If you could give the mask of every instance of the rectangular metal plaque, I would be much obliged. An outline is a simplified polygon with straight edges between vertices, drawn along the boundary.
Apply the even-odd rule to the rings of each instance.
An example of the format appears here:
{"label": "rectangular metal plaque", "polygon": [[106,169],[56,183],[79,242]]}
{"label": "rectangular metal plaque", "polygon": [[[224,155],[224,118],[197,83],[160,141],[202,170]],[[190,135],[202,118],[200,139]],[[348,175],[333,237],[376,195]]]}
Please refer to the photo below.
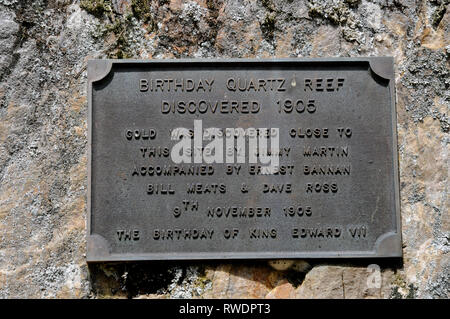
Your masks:
{"label": "rectangular metal plaque", "polygon": [[88,261],[188,259],[384,257],[402,256],[401,242],[393,59],[388,57],[358,58],[249,60],[171,60],[149,61],[127,60],[92,60],[88,62],[89,133]]}

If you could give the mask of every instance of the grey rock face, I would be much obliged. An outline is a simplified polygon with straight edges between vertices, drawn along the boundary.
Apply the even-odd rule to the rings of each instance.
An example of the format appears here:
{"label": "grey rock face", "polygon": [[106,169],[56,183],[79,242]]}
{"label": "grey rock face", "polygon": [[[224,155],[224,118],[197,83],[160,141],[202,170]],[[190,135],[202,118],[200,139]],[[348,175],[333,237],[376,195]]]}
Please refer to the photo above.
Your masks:
{"label": "grey rock face", "polygon": [[8,72],[11,68],[13,63],[17,58],[13,53],[18,41],[19,25],[14,21],[15,15],[13,12],[6,11],[2,11],[0,14],[0,78],[3,78],[4,74]]}
{"label": "grey rock face", "polygon": [[[348,298],[449,298],[449,213],[448,209],[449,99],[450,12],[448,0],[421,1],[337,0],[241,0],[195,1],[168,0],[162,1],[137,0],[27,1],[0,0],[0,298],[52,297],[71,298],[104,297],[177,298],[228,297],[312,298],[321,297]],[[330,263],[274,262],[274,269],[266,262],[223,263],[219,262],[114,264],[87,266],[85,259],[87,163],[86,61],[92,58],[180,58],[365,56],[394,55],[396,77],[404,260],[402,265],[389,263],[380,264],[380,285],[375,289],[368,284],[376,272],[363,262]]]}

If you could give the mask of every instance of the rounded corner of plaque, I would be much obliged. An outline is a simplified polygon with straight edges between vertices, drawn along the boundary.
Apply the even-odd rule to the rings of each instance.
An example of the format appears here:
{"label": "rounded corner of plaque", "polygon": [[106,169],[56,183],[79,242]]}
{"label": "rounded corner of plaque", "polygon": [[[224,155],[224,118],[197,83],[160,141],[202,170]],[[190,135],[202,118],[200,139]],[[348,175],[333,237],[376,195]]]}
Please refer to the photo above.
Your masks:
{"label": "rounded corner of plaque", "polygon": [[109,243],[108,242],[103,236],[95,234],[93,234],[88,236],[87,241],[87,254],[86,256],[87,262],[92,262],[102,260],[106,257],[110,256],[110,252],[111,252]]}
{"label": "rounded corner of plaque", "polygon": [[106,77],[111,71],[113,65],[113,61],[109,60],[93,59],[95,60],[89,60],[88,63],[88,79],[90,82],[94,82],[99,81]]}
{"label": "rounded corner of plaque", "polygon": [[386,57],[374,57],[369,59],[369,63],[371,71],[377,76],[383,79],[384,80],[389,81],[393,79],[394,75],[394,61],[393,57],[389,56],[384,56]]}
{"label": "rounded corner of plaque", "polygon": [[396,232],[389,232],[379,236],[375,244],[375,250],[377,257],[402,257],[402,243],[400,234]]}

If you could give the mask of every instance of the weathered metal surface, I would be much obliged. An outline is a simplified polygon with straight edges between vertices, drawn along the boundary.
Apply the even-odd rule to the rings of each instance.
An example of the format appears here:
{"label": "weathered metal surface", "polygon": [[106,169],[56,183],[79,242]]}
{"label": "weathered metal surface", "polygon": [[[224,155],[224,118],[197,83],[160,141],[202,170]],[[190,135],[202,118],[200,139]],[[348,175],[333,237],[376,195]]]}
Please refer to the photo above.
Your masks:
{"label": "weathered metal surface", "polygon": [[[402,255],[401,246],[393,59],[385,57],[361,58],[256,60],[167,60],[163,61],[93,60],[88,63],[89,90],[89,180],[87,261],[175,259],[398,257]],[[190,163],[175,163],[172,155],[173,147],[181,141],[171,139],[173,129],[185,128],[194,133],[194,120],[201,121],[204,140],[199,133],[189,140],[194,150],[200,144],[203,151],[212,150],[207,137],[208,128],[247,130],[245,149],[234,148],[235,154],[227,158],[227,136],[216,136],[215,142],[223,142],[223,163],[217,158],[210,164],[213,153],[202,153],[199,157],[189,156]],[[279,150],[276,174],[262,174],[257,167],[265,167],[267,163],[252,163],[249,154],[252,129],[278,129]],[[257,144],[260,154],[264,154],[264,145]],[[268,145],[275,145],[270,136]],[[237,153],[245,156],[238,161]]]}

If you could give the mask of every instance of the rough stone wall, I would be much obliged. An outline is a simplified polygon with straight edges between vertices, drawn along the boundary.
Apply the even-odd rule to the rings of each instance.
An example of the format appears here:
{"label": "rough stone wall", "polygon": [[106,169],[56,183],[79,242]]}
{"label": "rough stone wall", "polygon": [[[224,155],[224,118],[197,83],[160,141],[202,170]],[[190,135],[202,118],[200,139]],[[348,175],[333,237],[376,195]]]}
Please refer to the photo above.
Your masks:
{"label": "rough stone wall", "polygon": [[[188,297],[289,298],[449,298],[450,267],[449,248],[449,200],[448,196],[449,104],[450,9],[448,0],[199,0],[92,0],[72,1],[64,0],[42,1],[0,0],[0,298],[64,298],[145,297],[168,298]],[[88,267],[85,261],[87,165],[87,127],[86,62],[92,58],[127,58],[160,59],[164,58],[269,57],[368,56],[389,55],[395,56],[401,199],[404,257],[403,263],[381,262],[381,283],[378,289],[366,285],[374,273],[367,266],[375,261],[331,262],[325,260],[268,262],[256,261],[226,263],[218,262],[137,263],[94,265]]]}

